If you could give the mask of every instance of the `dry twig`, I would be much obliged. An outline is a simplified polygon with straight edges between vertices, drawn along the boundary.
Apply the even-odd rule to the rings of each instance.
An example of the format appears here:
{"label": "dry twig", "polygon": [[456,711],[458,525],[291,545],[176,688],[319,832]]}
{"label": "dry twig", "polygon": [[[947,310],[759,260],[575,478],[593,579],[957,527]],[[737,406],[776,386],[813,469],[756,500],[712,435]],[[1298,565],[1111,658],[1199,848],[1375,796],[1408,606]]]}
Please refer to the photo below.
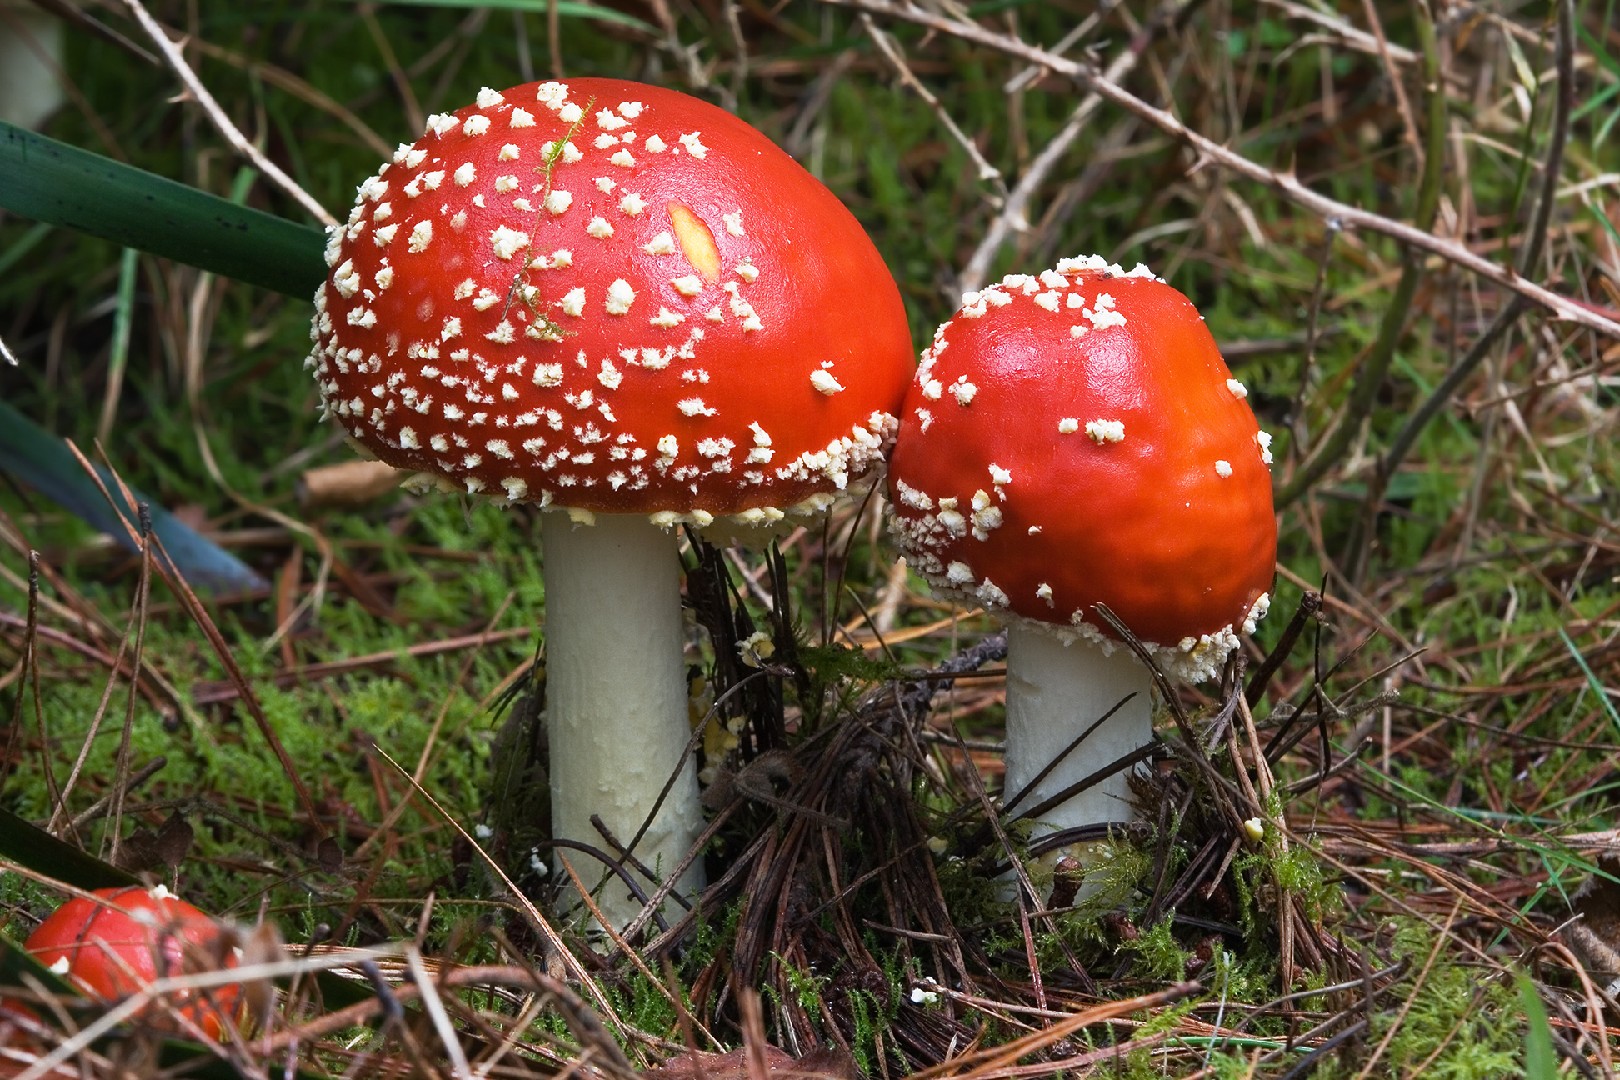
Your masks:
{"label": "dry twig", "polygon": [[1518,295],[1561,319],[1620,340],[1620,322],[1498,265],[1461,244],[1388,217],[1327,197],[1305,186],[1295,174],[1274,171],[1193,130],[1169,112],[1152,105],[1107,79],[1094,65],[1054,54],[1011,35],[998,33],[971,22],[942,15],[921,7],[884,0],[821,0],[826,3],[912,23],[983,46],[1049,69],[1098,94],[1103,100],[1124,110],[1193,148],[1200,161],[1224,168],[1246,179],[1268,186],[1293,202],[1344,229],[1376,233],[1460,267]]}
{"label": "dry twig", "polygon": [[124,0],[132,15],[156,46],[168,65],[227,142],[324,226],[336,226],[336,219],[287,174],[265,156],[235,125],[187,62],[180,48],[139,0]]}

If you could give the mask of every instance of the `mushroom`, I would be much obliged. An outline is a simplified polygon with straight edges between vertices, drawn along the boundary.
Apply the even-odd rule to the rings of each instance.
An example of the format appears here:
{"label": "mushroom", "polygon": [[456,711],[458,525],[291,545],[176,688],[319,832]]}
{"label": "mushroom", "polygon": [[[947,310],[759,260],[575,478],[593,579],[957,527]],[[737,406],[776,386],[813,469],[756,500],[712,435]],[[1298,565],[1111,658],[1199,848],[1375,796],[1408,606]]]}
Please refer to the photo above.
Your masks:
{"label": "mushroom", "polygon": [[[1007,623],[1005,809],[1038,817],[1037,835],[1130,818],[1127,768],[1052,806],[1053,797],[1152,742],[1152,673],[1120,642],[1098,609],[1106,605],[1167,674],[1195,682],[1213,677],[1267,608],[1276,548],[1268,440],[1193,304],[1142,266],[1127,271],[1096,256],[1066,260],[1038,275],[1013,275],[975,294],[935,334],[908,393],[889,469],[893,533],[934,590],[986,608]],[[1094,724],[1073,752],[1061,755]]]}
{"label": "mushroom", "polygon": [[[230,932],[212,918],[159,885],[149,889],[138,886],[110,887],[68,900],[44,920],[24,942],[24,950],[100,1002],[111,1002],[142,990],[160,978],[178,977],[186,972],[237,967],[237,954],[230,946]],[[144,1014],[160,1027],[172,1027],[171,1018],[180,1016],[214,1040],[243,1013],[242,986],[229,983],[203,991],[180,991],[168,996],[174,1012]]]}
{"label": "mushroom", "polygon": [[[481,91],[474,106],[429,118],[427,133],[361,186],[356,206],[326,247],[330,276],[316,296],[313,366],[328,417],[384,462],[443,478],[462,491],[541,506],[546,596],[548,727],[554,837],[607,848],[592,814],[624,845],[640,832],[672,775],[676,778],[633,855],[663,878],[687,855],[702,822],[694,767],[678,767],[689,742],[676,524],[741,530],[815,515],[881,465],[913,367],[905,313],[891,275],[857,221],[831,193],[761,133],[723,110],[674,91],[617,80],[585,78]],[[643,906],[618,886],[600,898],[608,921],[624,927]],[[598,873],[568,853],[590,888]],[[702,884],[697,866],[678,885]]]}

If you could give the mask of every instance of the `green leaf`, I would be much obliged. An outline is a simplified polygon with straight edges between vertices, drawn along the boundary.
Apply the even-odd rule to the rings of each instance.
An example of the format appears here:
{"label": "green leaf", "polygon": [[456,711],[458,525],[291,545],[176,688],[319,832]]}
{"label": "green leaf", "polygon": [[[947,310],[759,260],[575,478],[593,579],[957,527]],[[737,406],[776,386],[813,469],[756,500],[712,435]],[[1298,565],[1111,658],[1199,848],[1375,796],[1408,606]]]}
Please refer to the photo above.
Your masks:
{"label": "green leaf", "polygon": [[294,297],[309,300],[327,273],[323,260],[324,237],[319,230],[238,205],[211,194],[0,121],[0,208],[41,222],[63,226]]}
{"label": "green leaf", "polygon": [[[134,542],[95,482],[61,439],[31,422],[4,402],[0,402],[0,472],[8,473],[132,551],[136,550]],[[195,587],[210,592],[251,591],[265,586],[265,580],[244,563],[180,521],[140,492],[131,490],[135,502],[147,504],[152,531],[158,537],[181,574]],[[115,499],[121,498],[119,489],[108,470],[95,467]],[[131,521],[137,520],[137,507],[124,505],[119,508]]]}
{"label": "green leaf", "polygon": [[6,809],[0,807],[0,856],[36,872],[77,887],[89,890],[106,887],[136,885],[142,884],[137,877],[113,866],[48,833]]}

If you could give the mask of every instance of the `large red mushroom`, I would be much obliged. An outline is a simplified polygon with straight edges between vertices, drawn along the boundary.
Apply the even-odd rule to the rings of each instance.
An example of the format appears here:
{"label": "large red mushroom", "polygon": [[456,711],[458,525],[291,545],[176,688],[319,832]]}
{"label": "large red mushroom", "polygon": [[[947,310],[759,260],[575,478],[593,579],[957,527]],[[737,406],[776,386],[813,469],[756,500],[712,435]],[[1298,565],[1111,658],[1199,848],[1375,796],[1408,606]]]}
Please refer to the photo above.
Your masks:
{"label": "large red mushroom", "polygon": [[[1066,261],[1038,275],[1015,275],[965,299],[960,311],[937,331],[910,387],[889,469],[894,533],[916,567],[938,591],[984,607],[1008,624],[1006,808],[1025,814],[1151,742],[1153,680],[1099,613],[1106,605],[1167,674],[1194,681],[1212,678],[1266,610],[1277,555],[1268,440],[1193,304],[1142,266],[1130,271],[1090,256]],[[1042,831],[1062,830],[1131,818],[1127,769],[1039,813]],[[1057,761],[1073,741],[1095,724],[1076,749]]]}
{"label": "large red mushroom", "polygon": [[[589,817],[596,813],[621,844],[637,834],[688,743],[675,524],[747,529],[818,512],[881,465],[913,367],[904,312],[890,273],[856,220],[827,189],[758,131],[723,110],[671,90],[610,79],[584,78],[481,91],[475,105],[429,118],[428,131],[361,187],[355,208],[327,245],[330,276],[317,295],[312,364],[328,415],[369,452],[400,468],[434,474],[464,492],[547,507],[543,520],[553,834],[605,848]],[[701,822],[694,769],[685,766],[634,855],[663,874],[685,856]],[[641,907],[616,886],[601,897],[609,919],[623,926]]]}

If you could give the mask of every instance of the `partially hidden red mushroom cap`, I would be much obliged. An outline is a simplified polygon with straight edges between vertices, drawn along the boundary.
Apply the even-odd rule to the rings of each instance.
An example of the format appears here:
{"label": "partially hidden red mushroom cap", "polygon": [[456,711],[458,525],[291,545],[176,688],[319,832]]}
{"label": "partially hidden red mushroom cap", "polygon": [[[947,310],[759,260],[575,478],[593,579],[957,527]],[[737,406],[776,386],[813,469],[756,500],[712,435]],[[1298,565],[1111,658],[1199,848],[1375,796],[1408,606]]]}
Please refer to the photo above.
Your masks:
{"label": "partially hidden red mushroom cap", "polygon": [[1264,614],[1277,554],[1268,440],[1197,311],[1185,297],[1141,267],[1127,273],[1094,257],[1068,260],[1037,276],[1015,275],[975,295],[937,333],[910,387],[889,469],[897,538],[932,585],[995,610],[1059,626],[1096,641],[1113,636],[1094,608],[1103,603],[1172,670],[1186,678],[1208,678],[1236,644],[1236,633]]}
{"label": "partially hidden red mushroom cap", "polygon": [[362,186],[354,211],[328,242],[329,279],[318,292],[313,364],[328,414],[384,462],[441,476],[468,490],[595,511],[662,514],[665,521],[731,513],[753,522],[808,503],[811,508],[881,463],[913,365],[904,312],[892,277],[857,221],[829,191],[758,131],[719,108],[671,90],[617,80],[585,78],[482,91],[472,107],[430,118],[427,133]]}
{"label": "partially hidden red mushroom cap", "polygon": [[[44,965],[51,967],[97,1000],[110,1001],[130,995],[159,979],[211,967],[236,967],[236,953],[228,947],[225,929],[208,915],[159,886],[152,889],[130,886],[96,889],[91,898],[73,897],[54,910],[25,941],[24,948]],[[207,995],[185,995],[180,1011],[216,1039],[230,1019],[240,1013],[241,988],[233,984],[210,990]]]}

